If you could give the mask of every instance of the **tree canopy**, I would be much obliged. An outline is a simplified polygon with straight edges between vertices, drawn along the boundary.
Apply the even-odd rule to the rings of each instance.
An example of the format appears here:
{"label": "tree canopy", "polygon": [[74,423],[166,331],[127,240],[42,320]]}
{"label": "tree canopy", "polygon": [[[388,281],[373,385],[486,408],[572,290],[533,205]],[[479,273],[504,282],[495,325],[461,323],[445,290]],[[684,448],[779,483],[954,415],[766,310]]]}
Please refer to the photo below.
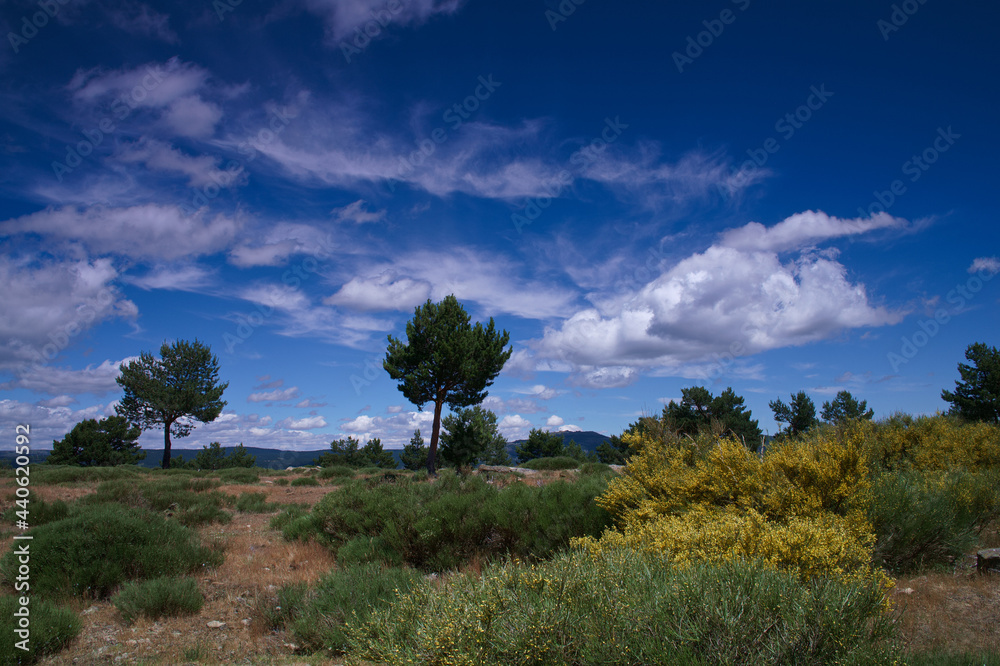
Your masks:
{"label": "tree canopy", "polygon": [[205,423],[215,420],[227,403],[220,399],[229,382],[218,384],[219,363],[208,347],[197,340],[190,342],[181,340],[171,344],[163,342],[158,360],[149,352],[142,352],[138,359],[122,365],[120,376],[115,380],[124,389],[124,396],[116,408],[117,414],[144,429],[164,429],[164,450],[162,467],[170,468],[171,435],[180,438],[189,435],[195,425],[186,419],[193,419]]}
{"label": "tree canopy", "polygon": [[86,466],[110,466],[124,464],[133,464],[144,459],[146,455],[140,448],[137,440],[141,434],[141,429],[119,416],[111,416],[100,420],[88,419],[76,424],[63,440],[53,441],[53,451],[47,459],[47,463]]}
{"label": "tree canopy", "polygon": [[757,421],[752,419],[750,409],[744,405],[744,397],[737,395],[730,386],[718,396],[713,396],[709,390],[703,387],[697,386],[681,389],[682,398],[679,404],[672,400],[664,407],[662,419],[669,430],[693,436],[702,431],[707,431],[719,435],[729,433],[742,440],[747,447],[756,451],[763,436]]}
{"label": "tree canopy", "polygon": [[470,325],[470,317],[454,295],[448,295],[439,304],[429,301],[415,309],[414,316],[406,325],[407,343],[402,342],[390,334],[383,366],[391,378],[398,381],[398,388],[420,411],[427,402],[434,403],[434,416],[427,462],[428,472],[433,476],[441,426],[441,412],[445,404],[454,409],[476,405],[482,402],[487,395],[486,388],[491,385],[512,353],[512,349],[504,349],[509,341],[509,332],[497,333],[492,317],[485,328],[481,323]]}
{"label": "tree canopy", "polygon": [[184,463],[183,467],[190,469],[209,470],[216,470],[230,468],[250,468],[256,466],[256,457],[248,453],[242,443],[230,451],[228,455],[219,442],[211,442],[208,446],[204,446],[193,459]]}
{"label": "tree canopy", "polygon": [[847,390],[839,391],[833,401],[827,401],[823,403],[821,417],[826,423],[838,424],[853,420],[872,420],[874,413],[872,409],[867,408],[867,401],[859,401]]}
{"label": "tree canopy", "polygon": [[536,428],[530,430],[528,440],[516,446],[515,453],[519,463],[539,458],[562,456],[564,451],[564,440],[561,435]]}
{"label": "tree canopy", "polygon": [[330,451],[322,453],[316,460],[316,464],[324,467],[335,466],[346,466],[355,468],[376,467],[395,469],[398,465],[391,452],[385,451],[379,438],[372,438],[362,446],[359,440],[350,435],[347,439],[335,440],[331,442]]}
{"label": "tree canopy", "polygon": [[784,423],[788,425],[778,434],[783,436],[792,437],[798,436],[819,423],[816,414],[815,404],[804,391],[800,391],[792,396],[789,404],[785,404],[780,398],[770,402],[769,405],[773,412],[775,421],[779,423]]}
{"label": "tree canopy", "polygon": [[951,404],[950,413],[970,421],[981,421],[1000,424],[1000,350],[996,347],[988,346],[984,343],[973,343],[966,348],[965,357],[972,364],[958,363],[958,370],[962,381],[955,380],[955,391],[942,390],[942,399]]}
{"label": "tree canopy", "polygon": [[440,450],[441,458],[445,463],[459,467],[464,467],[478,464],[499,465],[510,465],[510,457],[506,449],[508,443],[505,437],[499,432],[496,414],[477,405],[470,408],[461,409],[443,418],[442,423],[444,430],[441,435]]}
{"label": "tree canopy", "polygon": [[414,433],[410,440],[404,447],[400,455],[400,461],[405,469],[416,471],[427,467],[427,448],[422,437],[419,428]]}

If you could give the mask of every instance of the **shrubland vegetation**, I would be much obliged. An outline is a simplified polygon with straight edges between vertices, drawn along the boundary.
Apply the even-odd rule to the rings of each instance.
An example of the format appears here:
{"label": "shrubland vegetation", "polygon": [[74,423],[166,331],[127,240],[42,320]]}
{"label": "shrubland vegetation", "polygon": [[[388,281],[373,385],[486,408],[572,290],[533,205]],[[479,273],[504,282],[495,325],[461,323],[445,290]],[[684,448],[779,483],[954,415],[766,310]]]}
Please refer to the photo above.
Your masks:
{"label": "shrubland vegetation", "polygon": [[[942,650],[908,655],[901,645],[892,576],[943,569],[959,572],[965,556],[996,535],[1000,517],[999,365],[995,348],[971,345],[954,392],[943,392],[951,413],[914,417],[900,413],[877,421],[867,405],[844,390],[818,410],[802,391],[770,404],[783,431],[769,442],[732,388],[716,396],[700,386],[686,389],[658,415],[641,418],[598,450],[598,463],[551,433],[534,431],[516,453],[521,465],[551,472],[470,474],[470,467],[502,450],[494,415],[478,407],[457,410],[441,435],[441,460],[455,468],[440,473],[417,431],[402,459],[409,469],[428,464],[428,472],[390,470],[380,443],[337,440],[321,458],[322,469],[284,481],[290,486],[328,482],[333,486],[314,506],[277,506],[263,493],[224,494],[219,484],[258,482],[256,468],[138,470],[135,466],[101,467],[80,459],[77,467],[38,465],[31,475],[34,484],[97,484],[95,492],[73,502],[47,502],[32,493],[32,590],[51,601],[113,599],[123,622],[197,612],[204,598],[190,573],[220,563],[223,554],[202,544],[193,527],[230,520],[233,512],[274,512],[269,525],[291,541],[316,541],[335,555],[337,566],[313,584],[291,583],[257,600],[256,612],[270,630],[289,631],[302,652],[342,653],[349,663],[430,664],[893,664],[984,663],[985,657]],[[71,610],[38,604],[36,655],[57,651],[75,636],[80,624]],[[0,576],[11,593],[18,562],[12,550],[0,559]],[[400,343],[393,348],[401,382],[417,358]],[[444,307],[417,314],[450,318],[462,328],[464,311]],[[501,353],[506,336],[492,334],[481,333]],[[108,428],[86,426],[94,438],[106,438]],[[205,447],[205,461],[220,459],[215,447]],[[13,605],[13,597],[0,597],[0,610]],[[489,383],[455,398],[456,405]],[[605,463],[626,464],[618,473]]]}

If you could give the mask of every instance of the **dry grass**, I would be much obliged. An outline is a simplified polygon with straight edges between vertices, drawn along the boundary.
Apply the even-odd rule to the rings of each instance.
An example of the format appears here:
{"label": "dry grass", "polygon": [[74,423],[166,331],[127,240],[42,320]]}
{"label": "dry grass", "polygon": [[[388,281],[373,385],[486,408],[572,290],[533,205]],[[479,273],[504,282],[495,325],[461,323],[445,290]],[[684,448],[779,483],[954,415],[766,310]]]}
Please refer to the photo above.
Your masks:
{"label": "dry grass", "polygon": [[918,652],[933,650],[1000,654],[1000,623],[996,622],[1000,614],[1000,576],[982,576],[967,568],[953,572],[938,572],[898,579],[894,597],[898,607],[902,612],[902,634],[907,651]]}

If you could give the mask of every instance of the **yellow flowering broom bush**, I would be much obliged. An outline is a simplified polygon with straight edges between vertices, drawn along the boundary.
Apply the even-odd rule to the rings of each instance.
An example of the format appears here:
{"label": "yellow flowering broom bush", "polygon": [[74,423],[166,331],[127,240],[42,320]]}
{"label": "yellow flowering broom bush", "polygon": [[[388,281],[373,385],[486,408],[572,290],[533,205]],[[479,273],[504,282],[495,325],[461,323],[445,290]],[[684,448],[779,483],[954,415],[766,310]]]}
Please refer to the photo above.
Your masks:
{"label": "yellow flowering broom bush", "polygon": [[610,482],[608,490],[596,500],[614,516],[617,525],[597,539],[590,537],[575,540],[574,544],[596,554],[625,546],[641,551],[662,553],[675,564],[726,559],[759,560],[806,577],[835,576],[845,579],[876,578],[886,585],[887,579],[871,567],[871,551],[875,538],[867,513],[871,490],[865,430],[860,427],[803,440],[792,440],[773,445],[762,455],[755,454],[740,442],[730,439],[656,437],[649,434],[623,436],[636,452],[622,476]]}

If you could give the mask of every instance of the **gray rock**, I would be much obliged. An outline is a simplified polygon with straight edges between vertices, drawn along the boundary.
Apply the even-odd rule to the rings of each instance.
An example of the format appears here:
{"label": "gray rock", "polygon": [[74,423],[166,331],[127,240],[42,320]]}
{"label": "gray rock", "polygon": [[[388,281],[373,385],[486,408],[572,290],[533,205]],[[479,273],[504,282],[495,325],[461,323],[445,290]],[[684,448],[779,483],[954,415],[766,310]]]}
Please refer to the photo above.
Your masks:
{"label": "gray rock", "polygon": [[1000,548],[995,548],[991,549],[984,549],[977,552],[977,571],[981,574],[993,573],[994,574],[1000,573]]}

